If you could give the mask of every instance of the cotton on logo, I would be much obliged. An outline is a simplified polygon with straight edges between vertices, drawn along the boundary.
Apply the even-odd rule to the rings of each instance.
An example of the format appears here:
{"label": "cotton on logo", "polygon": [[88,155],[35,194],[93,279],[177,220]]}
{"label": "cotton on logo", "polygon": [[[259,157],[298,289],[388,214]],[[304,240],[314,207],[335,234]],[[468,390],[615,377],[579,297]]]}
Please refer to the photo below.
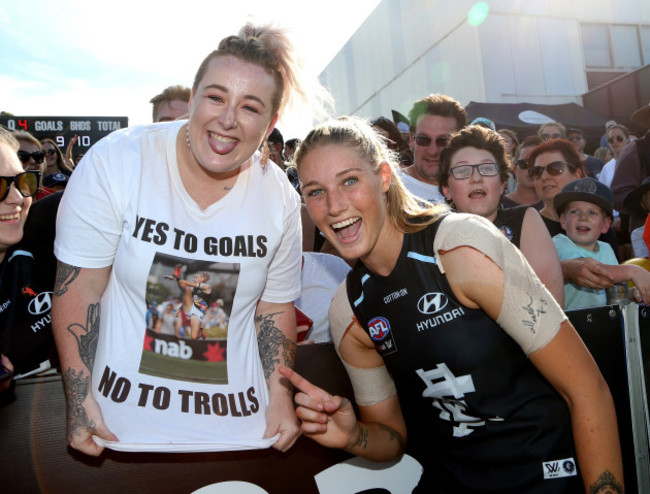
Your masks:
{"label": "cotton on logo", "polygon": [[28,305],[28,310],[30,314],[36,315],[40,315],[49,312],[51,308],[51,296],[52,292],[40,292],[36,297],[32,299]]}
{"label": "cotton on logo", "polygon": [[439,293],[427,293],[420,298],[418,302],[417,307],[420,312],[424,314],[433,314],[439,312],[447,306],[448,302],[446,295]]}

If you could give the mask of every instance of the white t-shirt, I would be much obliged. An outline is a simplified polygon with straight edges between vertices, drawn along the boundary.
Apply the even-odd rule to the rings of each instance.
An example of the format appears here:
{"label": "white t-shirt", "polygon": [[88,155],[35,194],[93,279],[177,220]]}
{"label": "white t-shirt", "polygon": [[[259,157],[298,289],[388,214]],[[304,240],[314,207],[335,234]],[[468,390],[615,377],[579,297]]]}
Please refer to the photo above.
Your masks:
{"label": "white t-shirt", "polygon": [[[299,197],[280,168],[271,164],[262,169],[258,153],[243,167],[231,192],[202,211],[182,185],[176,158],[176,137],[184,121],[128,128],[110,134],[91,148],[69,182],[58,213],[55,255],[63,263],[86,268],[113,266],[101,303],[101,325],[92,379],[92,391],[101,408],[106,425],[121,441],[107,445],[114,449],[133,451],[211,451],[269,447],[276,439],[263,439],[268,393],[257,345],[254,316],[258,300],[276,303],[292,302],[300,295],[301,230]],[[181,263],[183,279],[192,281],[194,273],[207,271],[212,289],[208,296],[233,301],[227,337],[194,340],[153,334],[144,327],[147,302],[162,303],[153,297],[181,296],[180,286],[175,279],[167,279]]]}
{"label": "white t-shirt", "polygon": [[403,172],[400,172],[400,178],[408,190],[417,197],[434,204],[445,203],[445,197],[441,192],[439,186],[420,181]]}
{"label": "white t-shirt", "polygon": [[[611,185],[616,168],[616,158],[613,158],[605,164],[602,169],[599,176],[598,175],[598,180],[606,185],[611,188]],[[617,210],[613,210],[613,215],[614,219],[619,218],[619,213]]]}
{"label": "white t-shirt", "polygon": [[345,278],[351,267],[341,258],[331,254],[312,252],[303,252],[304,261],[301,276],[302,291],[300,296],[294,304],[313,320],[313,325],[306,338],[317,343],[331,342],[332,338],[329,325],[328,312],[332,298],[338,287]]}

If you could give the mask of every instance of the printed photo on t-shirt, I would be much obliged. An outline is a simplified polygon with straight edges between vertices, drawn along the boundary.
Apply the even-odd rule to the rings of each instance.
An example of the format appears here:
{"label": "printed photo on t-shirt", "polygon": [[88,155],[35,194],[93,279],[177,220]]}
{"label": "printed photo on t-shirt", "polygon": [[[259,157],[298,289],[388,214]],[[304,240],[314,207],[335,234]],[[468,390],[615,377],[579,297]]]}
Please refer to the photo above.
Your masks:
{"label": "printed photo on t-shirt", "polygon": [[144,335],[143,350],[139,371],[144,374],[177,380],[218,384],[228,384],[227,359],[227,340],[230,315],[240,271],[240,263],[225,263],[182,258],[159,253],[154,258],[147,281],[145,316],[146,326]]}

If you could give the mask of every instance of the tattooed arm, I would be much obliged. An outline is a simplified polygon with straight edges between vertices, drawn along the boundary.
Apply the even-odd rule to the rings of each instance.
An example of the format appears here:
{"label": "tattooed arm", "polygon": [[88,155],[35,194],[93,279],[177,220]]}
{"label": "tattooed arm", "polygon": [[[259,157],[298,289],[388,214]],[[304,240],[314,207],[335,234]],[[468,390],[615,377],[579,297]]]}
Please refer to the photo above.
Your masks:
{"label": "tattooed arm", "polygon": [[[350,453],[373,461],[382,462],[393,460],[404,452],[407,433],[398,398],[396,394],[368,406],[358,406],[360,418],[356,417],[354,409],[348,399],[332,395],[322,389],[315,386],[291,370],[282,367],[281,371],[300,392],[296,394],[295,401],[298,406],[296,411],[301,423],[302,432],[324,446],[342,449]],[[367,335],[355,320],[347,329],[338,347],[341,360],[348,362],[354,362],[357,367],[370,369],[383,366],[384,362]]]}
{"label": "tattooed arm", "polygon": [[280,432],[280,437],[272,447],[284,452],[293,445],[300,433],[300,428],[294,411],[291,386],[287,380],[279,374],[278,369],[281,365],[293,368],[295,363],[296,347],[296,324],[294,304],[290,303],[276,304],[260,301],[257,308],[255,320],[259,352],[265,377],[269,390],[270,401],[266,414],[267,428],[264,437],[270,437]]}
{"label": "tattooed arm", "polygon": [[107,284],[111,268],[91,269],[84,269],[59,262],[54,290],[52,313],[52,327],[60,359],[67,404],[67,441],[72,447],[90,455],[98,456],[104,449],[94,443],[92,436],[96,435],[108,440],[118,440],[104,425],[100,409],[92,395],[91,380],[99,329],[101,311],[100,298]]}

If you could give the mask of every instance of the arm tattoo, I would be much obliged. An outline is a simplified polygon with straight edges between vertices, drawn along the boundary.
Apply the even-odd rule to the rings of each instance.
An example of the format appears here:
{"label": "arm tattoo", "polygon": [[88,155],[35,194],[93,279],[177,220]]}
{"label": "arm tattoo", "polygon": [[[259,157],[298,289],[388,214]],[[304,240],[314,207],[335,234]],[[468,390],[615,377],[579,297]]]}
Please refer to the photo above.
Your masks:
{"label": "arm tattoo", "polygon": [[88,305],[86,327],[76,323],[69,325],[67,329],[75,338],[77,342],[81,359],[90,371],[92,372],[94,364],[96,350],[99,332],[100,320],[100,303]]}
{"label": "arm tattoo", "polygon": [[61,296],[67,291],[67,287],[75,280],[79,273],[81,268],[69,265],[65,263],[59,262],[57,268],[56,278],[55,283],[54,292],[55,296]]}
{"label": "arm tattoo", "polygon": [[273,317],[280,313],[273,313],[269,314],[263,314],[256,316],[255,321],[258,333],[257,338],[260,356],[265,377],[267,380],[275,370],[276,364],[281,364],[279,355],[281,349],[285,365],[293,368],[295,359],[296,347],[295,342],[288,340],[284,334],[277,326]]}
{"label": "arm tattoo", "polygon": [[383,424],[376,424],[380,429],[385,431],[388,433],[391,440],[396,440],[399,444],[401,452],[405,450],[405,442],[403,437],[396,431],[392,428]]}
{"label": "arm tattoo", "polygon": [[67,407],[68,407],[67,420],[67,439],[70,444],[74,436],[79,430],[84,429],[96,430],[96,425],[89,418],[83,406],[83,403],[88,395],[90,388],[90,377],[84,375],[83,371],[76,372],[73,368],[69,368],[64,372],[64,377]]}
{"label": "arm tattoo", "polygon": [[357,422],[356,427],[357,432],[356,437],[353,442],[352,447],[358,447],[364,450],[367,446],[368,440],[368,432],[365,426],[362,425],[361,422]]}
{"label": "arm tattoo", "polygon": [[589,494],[623,494],[624,490],[620,482],[617,481],[615,477],[610,471],[606,470],[600,476],[594,484],[589,487]]}

